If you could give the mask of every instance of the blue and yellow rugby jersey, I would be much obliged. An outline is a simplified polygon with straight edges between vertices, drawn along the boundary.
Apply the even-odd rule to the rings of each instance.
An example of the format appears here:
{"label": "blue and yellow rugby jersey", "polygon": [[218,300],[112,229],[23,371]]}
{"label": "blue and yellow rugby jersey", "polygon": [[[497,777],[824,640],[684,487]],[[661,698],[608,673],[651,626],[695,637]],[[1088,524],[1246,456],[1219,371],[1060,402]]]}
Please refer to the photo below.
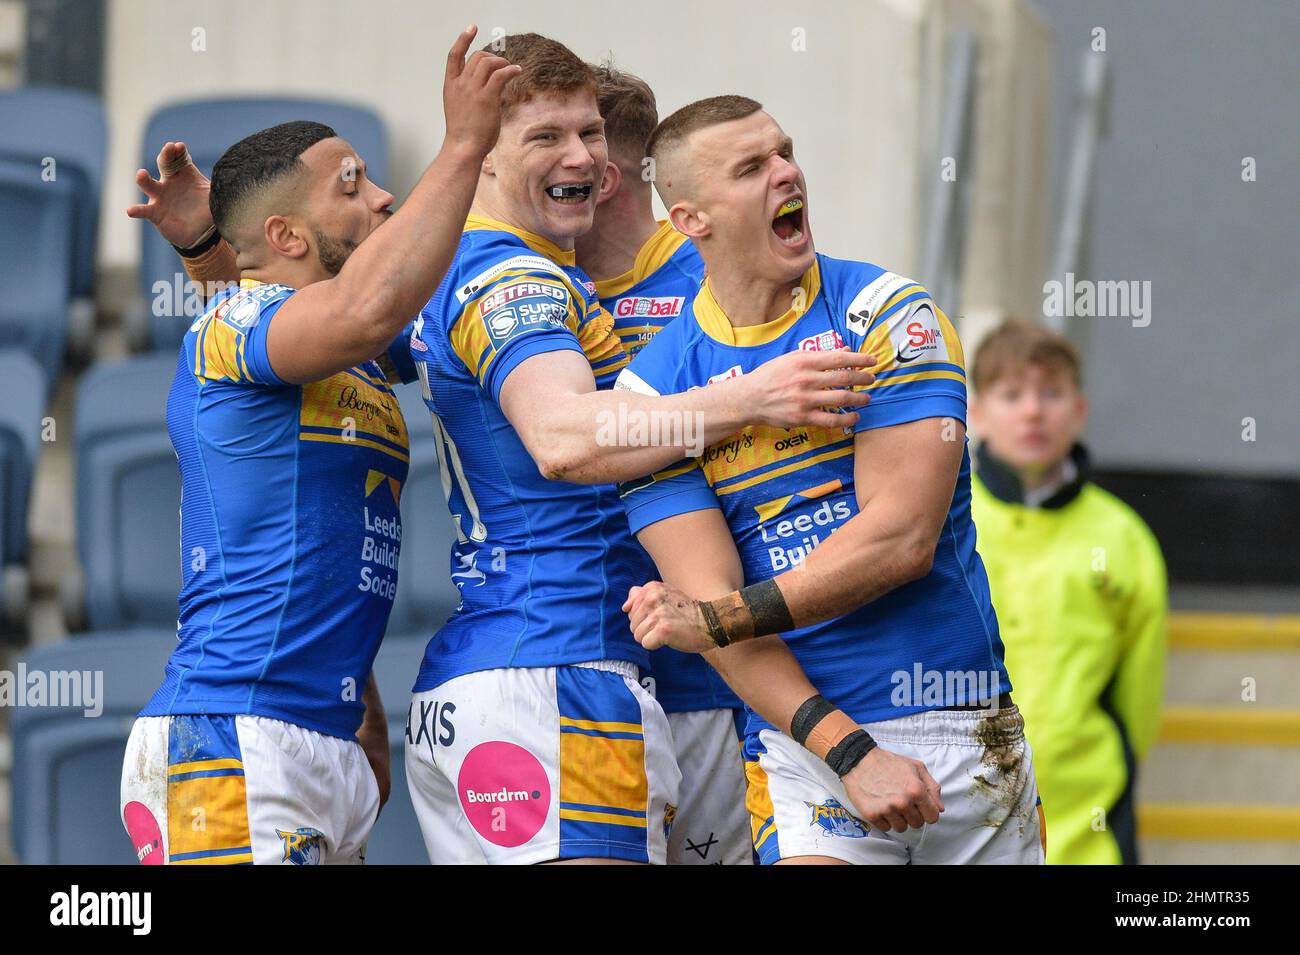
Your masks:
{"label": "blue and yellow rugby jersey", "polygon": [[182,476],[181,531],[182,580],[177,646],[167,665],[165,681],[140,715],[246,714],[270,717],[342,738],[353,738],[364,711],[361,695],[386,626],[395,591],[402,528],[398,504],[408,468],[408,433],[394,393],[373,360],[301,387],[281,381],[267,361],[266,336],[271,320],[295,289],[245,280],[239,289],[221,293],[185,336],[167,406],[168,427]]}
{"label": "blue and yellow rugby jersey", "polygon": [[[765,361],[796,349],[850,348],[877,356],[870,401],[855,428],[787,430],[755,425],[706,449],[702,456],[622,488],[632,531],[677,514],[712,507],[720,508],[735,538],[748,585],[796,567],[812,548],[859,512],[854,489],[854,433],[929,418],[965,419],[965,381],[962,349],[953,327],[920,285],[875,266],[818,256],[800,286],[803,307],[761,326],[733,328],[704,283],[690,316],[661,331],[620,377],[619,386],[650,394],[669,394],[751,371]],[[970,516],[970,458],[964,454],[955,492],[930,573],[840,618],[783,635],[817,689],[859,722],[889,719],[957,702],[941,696],[951,673],[972,675],[971,703],[978,688],[992,694],[1009,690],[1000,638]],[[751,712],[750,733],[770,725]],[[940,692],[934,693],[932,672],[938,674]]]}
{"label": "blue and yellow rugby jersey", "polygon": [[[704,264],[691,240],[674,229],[669,221],[663,221],[638,252],[631,270],[619,277],[595,282],[596,292],[606,310],[614,317],[614,328],[629,356],[634,356],[650,339],[682,314],[687,313],[704,277]],[[655,682],[655,697],[667,713],[741,707],[741,702],[716,672],[699,654],[684,654],[668,647],[650,653],[650,670]],[[653,578],[658,576],[650,562]]]}
{"label": "blue and yellow rugby jersey", "polygon": [[573,256],[542,237],[472,214],[448,274],[416,322],[411,347],[434,424],[444,489],[458,537],[451,554],[451,576],[461,590],[461,604],[430,642],[414,690],[419,693],[465,673],[505,667],[545,667],[607,659],[646,665],[646,652],[633,640],[621,607],[630,586],[653,573],[653,563],[631,537],[615,488],[546,480],[498,404],[501,386],[517,364],[537,354],[568,350],[587,357],[599,388],[609,388],[628,361],[589,279],[574,263]]}
{"label": "blue and yellow rugby jersey", "polygon": [[606,310],[613,316],[615,331],[629,356],[633,357],[658,332],[675,318],[688,311],[704,277],[704,264],[692,242],[673,228],[670,222],[664,220],[639,251],[632,269],[621,276],[595,282],[596,292]]}

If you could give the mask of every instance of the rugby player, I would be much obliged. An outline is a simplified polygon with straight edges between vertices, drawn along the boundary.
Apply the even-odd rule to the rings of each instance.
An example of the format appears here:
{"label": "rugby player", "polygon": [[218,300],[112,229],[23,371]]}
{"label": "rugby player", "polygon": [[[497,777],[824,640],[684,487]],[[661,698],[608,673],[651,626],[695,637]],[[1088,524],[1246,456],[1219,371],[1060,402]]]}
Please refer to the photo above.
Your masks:
{"label": "rugby player", "polygon": [[[592,230],[574,239],[577,264],[595,280],[596,292],[629,356],[633,356],[659,330],[687,310],[704,276],[703,263],[693,243],[666,220],[655,220],[645,145],[658,122],[655,94],[643,80],[608,66],[598,66],[598,106],[604,122],[609,158],[597,199]],[[744,805],[745,779],[739,744],[744,722],[742,703],[702,657],[662,647],[649,655],[653,694],[668,717],[682,782],[668,846],[668,864],[751,864],[753,856],[748,815]]]}
{"label": "rugby player", "polygon": [[410,345],[434,421],[448,502],[459,535],[452,554],[462,604],[430,641],[415,687],[405,754],[412,798],[433,862],[527,863],[557,861],[662,862],[679,786],[664,712],[637,681],[648,658],[627,631],[619,608],[629,586],[649,572],[648,561],[631,537],[612,482],[657,470],[680,458],[694,440],[685,427],[654,445],[615,426],[657,417],[701,422],[701,446],[749,424],[845,426],[867,397],[852,388],[871,379],[862,355],[784,355],[743,379],[725,380],[681,396],[650,398],[607,390],[628,360],[591,280],[574,262],[574,240],[589,230],[608,158],[593,69],[561,44],[531,33],[495,41],[493,48],[523,71],[504,87],[501,136],[484,161],[472,212],[450,273],[416,321]]}
{"label": "rugby player", "polygon": [[[390,213],[393,197],[367,178],[364,161],[332,129],[313,122],[291,122],[255,134],[232,146],[215,165],[210,197],[211,219],[236,256],[240,287],[220,292],[184,338],[168,403],[168,427],[182,473],[182,585],[177,644],[164,680],[133,726],[122,771],[122,818],[142,862],[196,864],[359,862],[389,781],[386,722],[370,671],[393,601],[401,526],[398,502],[408,462],[406,428],[392,391],[375,361],[436,287],[452,259],[483,157],[497,137],[501,88],[519,69],[483,51],[464,59],[476,32],[472,26],[459,35],[448,56],[443,93],[447,133],[441,150],[399,212]],[[132,210],[183,242],[193,208],[158,181],[149,185],[152,210]],[[159,173],[173,172],[183,150],[172,144]],[[185,174],[174,185],[196,186]]]}
{"label": "rugby player", "polygon": [[756,101],[724,95],[688,105],[659,124],[649,143],[658,189],[675,227],[695,241],[709,273],[690,314],[657,334],[620,377],[621,386],[648,395],[680,393],[728,370],[746,377],[766,359],[801,349],[842,349],[879,356],[871,403],[851,428],[815,426],[788,431],[759,426],[744,428],[685,464],[624,487],[631,526],[658,564],[663,580],[631,589],[625,608],[640,644],[706,652],[751,710],[746,748],[754,845],[762,863],[1040,863],[1043,857],[1036,787],[1022,719],[1012,702],[997,626],[971,520],[963,354],[953,326],[919,284],[876,266],[817,254],[810,231],[805,183],[789,138]]}

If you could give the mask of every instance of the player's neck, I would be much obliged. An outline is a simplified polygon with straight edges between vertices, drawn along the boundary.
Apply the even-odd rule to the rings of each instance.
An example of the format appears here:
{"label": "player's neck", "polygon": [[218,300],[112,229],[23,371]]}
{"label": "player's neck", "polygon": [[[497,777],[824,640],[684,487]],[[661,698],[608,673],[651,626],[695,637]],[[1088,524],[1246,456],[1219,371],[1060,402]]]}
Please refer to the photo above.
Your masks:
{"label": "player's neck", "polygon": [[778,319],[792,308],[794,303],[794,290],[800,287],[802,276],[789,281],[777,283],[760,279],[742,272],[714,271],[709,269],[707,282],[714,299],[734,328],[764,324]]}
{"label": "player's neck", "polygon": [[648,203],[641,204],[616,196],[597,210],[593,229],[575,240],[576,263],[592,278],[599,281],[618,277],[630,271],[634,266],[641,249],[658,228],[658,224]]}
{"label": "player's neck", "polygon": [[506,203],[498,202],[490,192],[485,190],[483,185],[485,177],[480,177],[479,188],[471,205],[471,214],[496,221],[518,230],[543,239],[561,250],[571,251],[574,247],[572,238],[556,238],[536,229],[532,224],[520,221],[522,217],[511,214]]}

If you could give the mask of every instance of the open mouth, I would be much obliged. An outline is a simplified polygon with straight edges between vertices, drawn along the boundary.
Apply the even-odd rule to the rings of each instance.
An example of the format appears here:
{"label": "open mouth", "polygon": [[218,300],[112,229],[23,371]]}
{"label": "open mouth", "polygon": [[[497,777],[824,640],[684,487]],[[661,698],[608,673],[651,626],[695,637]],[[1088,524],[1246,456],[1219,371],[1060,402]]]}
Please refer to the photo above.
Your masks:
{"label": "open mouth", "polygon": [[592,183],[560,183],[546,187],[545,192],[553,200],[562,204],[579,205],[585,202],[590,197],[592,190]]}
{"label": "open mouth", "polygon": [[784,245],[797,246],[802,242],[804,235],[804,201],[800,198],[796,197],[785,201],[778,210],[772,222],[771,228]]}

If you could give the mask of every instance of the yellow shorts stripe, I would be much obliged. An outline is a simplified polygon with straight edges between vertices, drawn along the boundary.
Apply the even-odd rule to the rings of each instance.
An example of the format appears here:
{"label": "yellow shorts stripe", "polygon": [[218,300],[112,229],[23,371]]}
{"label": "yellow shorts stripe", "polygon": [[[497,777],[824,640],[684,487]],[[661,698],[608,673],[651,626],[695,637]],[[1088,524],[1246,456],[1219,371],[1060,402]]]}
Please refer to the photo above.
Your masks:
{"label": "yellow shorts stripe", "polygon": [[607,733],[633,733],[639,735],[643,733],[642,724],[625,722],[581,720],[560,716],[560,725]]}
{"label": "yellow shorts stripe", "polygon": [[173,764],[168,767],[168,776],[176,776],[194,772],[224,769],[243,769],[243,764],[240,759],[232,758],[222,758]]}
{"label": "yellow shorts stripe", "polygon": [[[242,774],[191,778],[167,784],[168,856],[229,849],[251,847],[245,778]],[[251,861],[251,848],[247,854],[219,855],[186,861],[205,864],[232,864],[232,860]]]}
{"label": "yellow shorts stripe", "polygon": [[562,819],[619,825],[647,829],[647,819],[643,816],[632,816],[583,810],[565,809],[561,808],[558,815]]}
{"label": "yellow shorts stripe", "polygon": [[[644,739],[621,739],[560,732],[560,802],[646,813],[648,809],[648,783],[646,771]],[[618,824],[628,825],[627,817],[618,816]],[[631,723],[639,733],[642,727]],[[608,822],[613,820],[603,818],[595,821]]]}

